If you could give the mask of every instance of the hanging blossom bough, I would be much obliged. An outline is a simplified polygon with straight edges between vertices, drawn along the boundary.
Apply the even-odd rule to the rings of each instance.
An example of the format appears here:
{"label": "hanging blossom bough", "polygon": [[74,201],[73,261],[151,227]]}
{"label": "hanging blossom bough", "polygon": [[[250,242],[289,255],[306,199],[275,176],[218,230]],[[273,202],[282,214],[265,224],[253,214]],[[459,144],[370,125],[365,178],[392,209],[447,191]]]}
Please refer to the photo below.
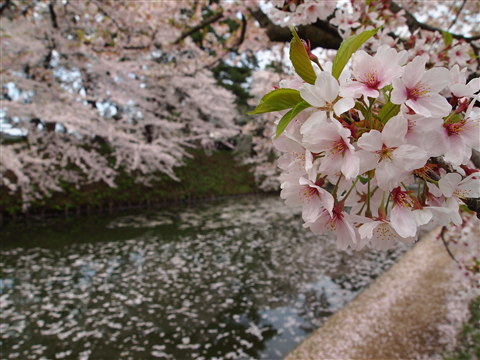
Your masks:
{"label": "hanging blossom bough", "polygon": [[[264,96],[252,114],[279,112],[283,116],[277,122],[277,130],[273,144],[283,154],[279,163],[282,173],[281,197],[286,200],[287,206],[302,206],[304,226],[318,235],[330,231],[336,234],[338,247],[360,249],[364,247],[387,249],[398,241],[408,243],[415,241],[420,226],[461,224],[460,211],[468,211],[469,199],[480,197],[480,172],[470,161],[472,149],[480,150],[480,109],[475,106],[480,88],[478,78],[467,82],[458,65],[449,70],[443,67],[427,68],[427,57],[418,55],[409,61],[404,51],[399,52],[387,46],[378,47],[376,55],[371,56],[359,49],[365,41],[377,35],[378,29],[364,31],[344,41],[332,63],[321,65],[317,59],[309,55],[308,43],[300,39],[292,27],[293,38],[291,43],[290,58],[297,74],[303,81],[291,81],[292,88],[277,88]],[[351,58],[352,72],[347,65]]]}

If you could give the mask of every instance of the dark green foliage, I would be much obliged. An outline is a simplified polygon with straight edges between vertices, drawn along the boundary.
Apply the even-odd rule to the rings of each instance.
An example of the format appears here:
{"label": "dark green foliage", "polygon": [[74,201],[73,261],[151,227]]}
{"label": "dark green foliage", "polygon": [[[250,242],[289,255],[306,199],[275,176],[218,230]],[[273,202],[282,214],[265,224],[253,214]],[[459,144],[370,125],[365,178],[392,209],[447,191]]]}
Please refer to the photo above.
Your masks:
{"label": "dark green foliage", "polygon": [[251,68],[245,65],[237,66],[231,66],[222,61],[216,67],[212,69],[213,74],[219,85],[234,93],[236,97],[236,105],[240,108],[248,108],[247,100],[252,97],[249,93],[245,85],[252,72]]}
{"label": "dark green foliage", "polygon": [[[107,208],[108,206],[119,207],[131,205],[144,205],[148,203],[170,202],[198,198],[204,198],[253,193],[257,191],[253,177],[247,166],[238,165],[231,151],[216,151],[209,155],[201,150],[191,150],[193,157],[186,160],[185,165],[176,169],[176,173],[180,181],[173,180],[164,174],[158,174],[151,187],[136,183],[134,174],[124,173],[116,179],[117,188],[112,188],[103,183],[90,184],[77,189],[74,185],[66,183],[62,184],[63,193],[54,193],[51,197],[39,202],[34,203],[29,210],[31,213],[59,211],[81,209],[83,213],[86,208]],[[21,200],[19,196],[13,196],[8,194],[5,188],[0,188],[0,212],[11,215],[21,211]]]}

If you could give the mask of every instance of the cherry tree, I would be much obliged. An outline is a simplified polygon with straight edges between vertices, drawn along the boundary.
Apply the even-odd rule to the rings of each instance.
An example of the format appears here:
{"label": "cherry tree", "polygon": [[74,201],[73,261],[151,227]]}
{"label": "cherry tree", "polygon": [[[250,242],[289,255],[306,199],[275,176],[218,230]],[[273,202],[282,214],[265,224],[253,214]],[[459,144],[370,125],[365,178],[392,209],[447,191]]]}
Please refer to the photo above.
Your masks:
{"label": "cherry tree", "polygon": [[239,115],[234,107],[235,95],[218,85],[210,70],[223,58],[239,56],[242,44],[249,44],[248,51],[255,51],[261,42],[257,31],[246,32],[246,21],[238,4],[190,1],[141,2],[121,1],[9,1],[2,3],[2,118],[5,140],[2,145],[1,170],[3,186],[22,197],[26,208],[33,201],[62,190],[61,183],[80,185],[101,181],[113,187],[119,173],[123,171],[135,174],[137,181],[148,184],[154,174],[164,173],[175,179],[174,168],[181,165],[190,147],[212,148],[221,143],[232,148],[232,139],[240,130],[234,121]]}
{"label": "cherry tree", "polygon": [[[133,172],[139,181],[148,184],[153,174],[161,172],[175,178],[174,168],[180,165],[192,146],[212,147],[220,143],[232,147],[240,131],[252,135],[255,176],[264,189],[274,189],[278,184],[272,159],[273,147],[268,138],[274,133],[274,115],[267,115],[260,121],[249,122],[242,130],[235,123],[235,118],[245,118],[236,112],[232,93],[219,86],[209,70],[223,60],[235,65],[270,48],[280,58],[292,36],[287,25],[298,25],[299,36],[309,41],[307,48],[310,57],[324,63],[333,59],[342,41],[363,31],[381,27],[364,46],[365,58],[385,45],[404,51],[409,61],[420,55],[427,55],[426,67],[442,65],[449,67],[456,83],[451,85],[457,101],[471,90],[465,87],[477,68],[478,36],[471,25],[478,8],[476,1],[453,2],[438,6],[436,15],[425,10],[425,4],[412,1],[395,2],[389,1],[350,2],[297,0],[253,1],[195,1],[191,0],[150,2],[112,1],[36,1],[6,0],[0,7],[2,19],[2,123],[22,136],[4,140],[2,146],[2,184],[22,196],[27,207],[31,201],[61,190],[61,183],[83,184],[101,181],[113,186],[120,171]],[[279,67],[267,81],[266,72],[252,76],[253,93],[264,85],[298,88],[304,80],[295,77],[279,80]],[[356,96],[355,83],[341,89]],[[301,121],[309,113],[307,108],[294,121]],[[313,48],[324,48],[313,54]]]}

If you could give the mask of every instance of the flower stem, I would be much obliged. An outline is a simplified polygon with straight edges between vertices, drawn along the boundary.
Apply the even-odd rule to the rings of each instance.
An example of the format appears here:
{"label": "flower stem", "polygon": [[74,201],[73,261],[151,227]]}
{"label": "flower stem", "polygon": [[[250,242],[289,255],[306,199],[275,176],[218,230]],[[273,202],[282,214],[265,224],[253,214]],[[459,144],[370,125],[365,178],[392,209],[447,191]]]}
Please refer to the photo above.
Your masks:
{"label": "flower stem", "polygon": [[343,174],[340,174],[339,179],[338,177],[337,184],[336,182],[333,192],[333,196],[335,200],[337,198],[337,194],[338,188],[340,181],[343,176]]}
{"label": "flower stem", "polygon": [[356,184],[359,179],[359,177],[357,177],[350,188],[347,193],[343,198],[341,201],[344,202],[348,197],[354,188]]}

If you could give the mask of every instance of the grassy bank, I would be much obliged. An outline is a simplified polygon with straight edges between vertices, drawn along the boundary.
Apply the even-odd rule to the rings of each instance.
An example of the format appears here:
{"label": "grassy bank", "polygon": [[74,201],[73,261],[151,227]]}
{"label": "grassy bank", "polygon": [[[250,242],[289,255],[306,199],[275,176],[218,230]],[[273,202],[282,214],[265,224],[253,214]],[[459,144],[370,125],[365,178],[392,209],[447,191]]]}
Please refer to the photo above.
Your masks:
{"label": "grassy bank", "polygon": [[[209,155],[199,150],[192,150],[193,157],[186,160],[185,165],[177,168],[176,173],[181,181],[176,181],[163,174],[158,174],[151,187],[136,183],[134,174],[123,174],[117,178],[117,188],[112,188],[103,183],[96,183],[77,189],[71,184],[63,185],[64,192],[55,193],[49,198],[33,203],[27,212],[31,215],[71,212],[72,213],[84,213],[136,206],[147,206],[159,203],[167,203],[192,199],[211,198],[232,195],[237,195],[253,193],[257,191],[253,177],[247,166],[237,164],[231,151],[216,151]],[[15,217],[21,214],[22,205],[19,196],[10,195],[3,189],[0,195],[0,210],[5,217]]]}

